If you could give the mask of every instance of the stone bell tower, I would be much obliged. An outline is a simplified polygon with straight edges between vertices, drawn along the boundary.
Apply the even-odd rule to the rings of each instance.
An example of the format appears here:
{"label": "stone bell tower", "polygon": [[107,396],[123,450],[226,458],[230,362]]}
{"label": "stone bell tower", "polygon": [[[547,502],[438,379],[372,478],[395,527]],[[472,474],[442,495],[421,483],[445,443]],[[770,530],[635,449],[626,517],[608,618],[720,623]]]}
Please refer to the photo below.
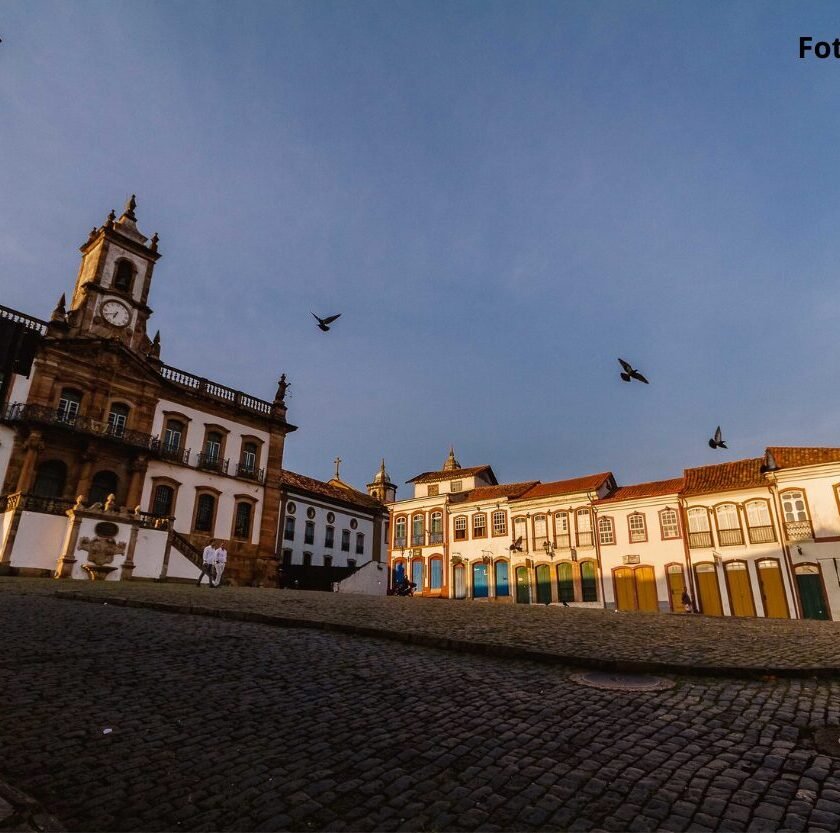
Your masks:
{"label": "stone bell tower", "polygon": [[51,318],[52,330],[57,334],[63,330],[68,337],[91,336],[118,339],[131,349],[145,355],[152,346],[146,332],[146,324],[152,312],[147,303],[155,263],[159,258],[157,233],[150,240],[137,229],[135,210],[136,198],[132,195],[119,219],[112,210],[103,226],[92,228],[87,241],[80,247],[82,259],[69,310],[65,310],[63,295]]}
{"label": "stone bell tower", "polygon": [[390,481],[390,478],[385,468],[385,462],[383,457],[379,471],[375,475],[373,482],[367,485],[368,494],[384,503],[390,503],[396,501],[396,485]]}

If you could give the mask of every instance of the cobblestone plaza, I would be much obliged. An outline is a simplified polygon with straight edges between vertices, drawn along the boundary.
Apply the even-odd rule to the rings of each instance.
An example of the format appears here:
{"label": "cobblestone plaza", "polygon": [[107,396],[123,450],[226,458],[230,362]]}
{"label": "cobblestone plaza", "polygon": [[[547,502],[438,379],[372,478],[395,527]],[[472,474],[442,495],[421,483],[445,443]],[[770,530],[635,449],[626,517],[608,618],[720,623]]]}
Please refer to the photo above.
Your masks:
{"label": "cobblestone plaza", "polygon": [[[840,724],[840,690],[835,680],[790,666],[785,678],[761,676],[759,666],[722,678],[685,664],[684,673],[667,674],[675,687],[653,692],[605,691],[579,685],[573,677],[580,667],[501,656],[482,655],[320,629],[283,627],[206,615],[179,615],[124,604],[193,605],[213,614],[264,616],[271,605],[304,611],[311,624],[337,627],[377,605],[381,624],[390,624],[416,600],[354,600],[323,594],[123,584],[95,604],[55,596],[56,582],[6,579],[0,582],[0,613],[6,645],[1,666],[5,708],[0,730],[0,777],[37,800],[70,830],[778,830],[836,830],[840,821],[840,759],[818,751],[813,730]],[[833,623],[751,622],[717,621],[717,660],[723,663],[726,625],[741,655],[750,639],[761,649],[758,628],[785,624],[789,632],[771,631],[785,657],[806,648],[811,663],[829,673],[837,631]],[[519,639],[531,626],[577,642],[582,657],[593,626],[563,610],[527,608]],[[475,640],[490,634],[488,617],[511,615],[501,607],[429,601],[440,618],[476,615]],[[633,618],[598,612],[616,641],[627,637]],[[650,616],[649,623],[691,622],[702,632],[706,618]],[[654,625],[647,625],[646,640],[656,649]],[[466,619],[453,618],[452,629],[464,631]],[[513,625],[500,619],[496,639]]]}

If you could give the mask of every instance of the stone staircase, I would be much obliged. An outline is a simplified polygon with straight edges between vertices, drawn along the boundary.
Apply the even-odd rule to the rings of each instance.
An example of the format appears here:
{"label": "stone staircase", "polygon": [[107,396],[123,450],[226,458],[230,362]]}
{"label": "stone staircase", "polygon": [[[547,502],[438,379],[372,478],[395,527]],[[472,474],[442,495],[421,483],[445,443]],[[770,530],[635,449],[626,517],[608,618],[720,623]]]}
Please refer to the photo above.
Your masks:
{"label": "stone staircase", "polygon": [[173,529],[170,529],[170,544],[193,564],[201,570],[203,563],[202,552],[197,548],[183,535],[177,532]]}

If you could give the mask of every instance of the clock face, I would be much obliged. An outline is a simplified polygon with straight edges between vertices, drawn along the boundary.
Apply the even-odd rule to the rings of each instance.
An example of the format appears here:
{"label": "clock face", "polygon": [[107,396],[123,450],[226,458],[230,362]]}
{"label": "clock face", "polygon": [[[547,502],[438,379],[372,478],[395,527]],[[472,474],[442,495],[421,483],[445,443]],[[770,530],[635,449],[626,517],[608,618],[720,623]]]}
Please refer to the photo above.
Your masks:
{"label": "clock face", "polygon": [[130,314],[128,309],[120,301],[110,300],[104,303],[101,309],[101,313],[104,320],[110,324],[117,327],[124,327],[130,321]]}

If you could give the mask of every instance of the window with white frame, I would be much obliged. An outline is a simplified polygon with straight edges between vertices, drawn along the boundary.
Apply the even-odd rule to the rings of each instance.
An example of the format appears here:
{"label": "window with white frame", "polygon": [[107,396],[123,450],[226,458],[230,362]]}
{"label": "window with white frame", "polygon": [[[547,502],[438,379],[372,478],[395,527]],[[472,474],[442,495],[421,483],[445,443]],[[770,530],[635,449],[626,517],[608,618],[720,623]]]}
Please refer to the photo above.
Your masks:
{"label": "window with white frame", "polygon": [[481,538],[486,537],[487,533],[486,522],[486,515],[483,513],[478,513],[473,515],[472,519],[473,521],[473,538]]}
{"label": "window with white frame", "polygon": [[556,546],[562,548],[568,548],[571,546],[569,530],[569,517],[567,512],[557,512],[554,516],[554,524],[555,530]]}
{"label": "window with white frame", "polygon": [[790,523],[808,521],[808,513],[803,491],[794,491],[790,490],[783,493],[781,497],[785,522]]}
{"label": "window with white frame", "polygon": [[737,506],[733,503],[727,503],[715,506],[715,512],[720,545],[727,546],[743,544],[743,535],[740,523]]}
{"label": "window with white frame", "polygon": [[591,515],[589,509],[578,509],[576,513],[577,535],[577,540],[578,546],[592,546],[592,536]]}
{"label": "window with white frame", "polygon": [[746,502],[745,507],[748,531],[750,542],[754,544],[775,542],[775,536],[769,509],[768,501],[762,500],[754,500]]}
{"label": "window with white frame", "polygon": [[707,507],[695,507],[687,509],[687,514],[689,533],[689,546],[693,548],[709,548],[713,546],[713,542],[708,511]]}
{"label": "window with white frame", "polygon": [[466,540],[467,534],[467,518],[464,516],[459,516],[454,519],[454,536],[456,541],[462,540]]}
{"label": "window with white frame", "polygon": [[527,550],[528,540],[527,519],[523,517],[518,517],[513,520],[513,535],[514,541],[520,540],[520,546],[525,550]]}
{"label": "window with white frame", "polygon": [[396,547],[404,547],[407,543],[407,519],[404,517],[400,517],[395,520],[394,529],[394,542]]}
{"label": "window with white frame", "polygon": [[672,539],[680,537],[679,530],[678,517],[676,511],[667,507],[659,513],[661,531],[663,539]]}
{"label": "window with white frame", "polygon": [[615,535],[613,518],[608,517],[602,517],[598,519],[599,544],[604,545],[610,545],[615,544]]}
{"label": "window with white frame", "polygon": [[647,536],[645,516],[641,513],[634,513],[628,516],[629,538],[631,543],[643,542],[647,540]]}
{"label": "window with white frame", "polygon": [[451,492],[462,492],[462,480],[450,481],[450,488]]}
{"label": "window with white frame", "polygon": [[435,511],[431,513],[430,520],[430,544],[439,544],[443,542],[443,514],[439,511]]}
{"label": "window with white frame", "polygon": [[422,546],[424,543],[424,518],[422,514],[413,515],[412,524],[412,546]]}
{"label": "window with white frame", "polygon": [[492,518],[492,527],[494,536],[501,536],[507,534],[507,516],[504,510],[493,511]]}
{"label": "window with white frame", "polygon": [[545,514],[538,514],[534,516],[534,530],[535,548],[540,548],[547,540],[547,520]]}

